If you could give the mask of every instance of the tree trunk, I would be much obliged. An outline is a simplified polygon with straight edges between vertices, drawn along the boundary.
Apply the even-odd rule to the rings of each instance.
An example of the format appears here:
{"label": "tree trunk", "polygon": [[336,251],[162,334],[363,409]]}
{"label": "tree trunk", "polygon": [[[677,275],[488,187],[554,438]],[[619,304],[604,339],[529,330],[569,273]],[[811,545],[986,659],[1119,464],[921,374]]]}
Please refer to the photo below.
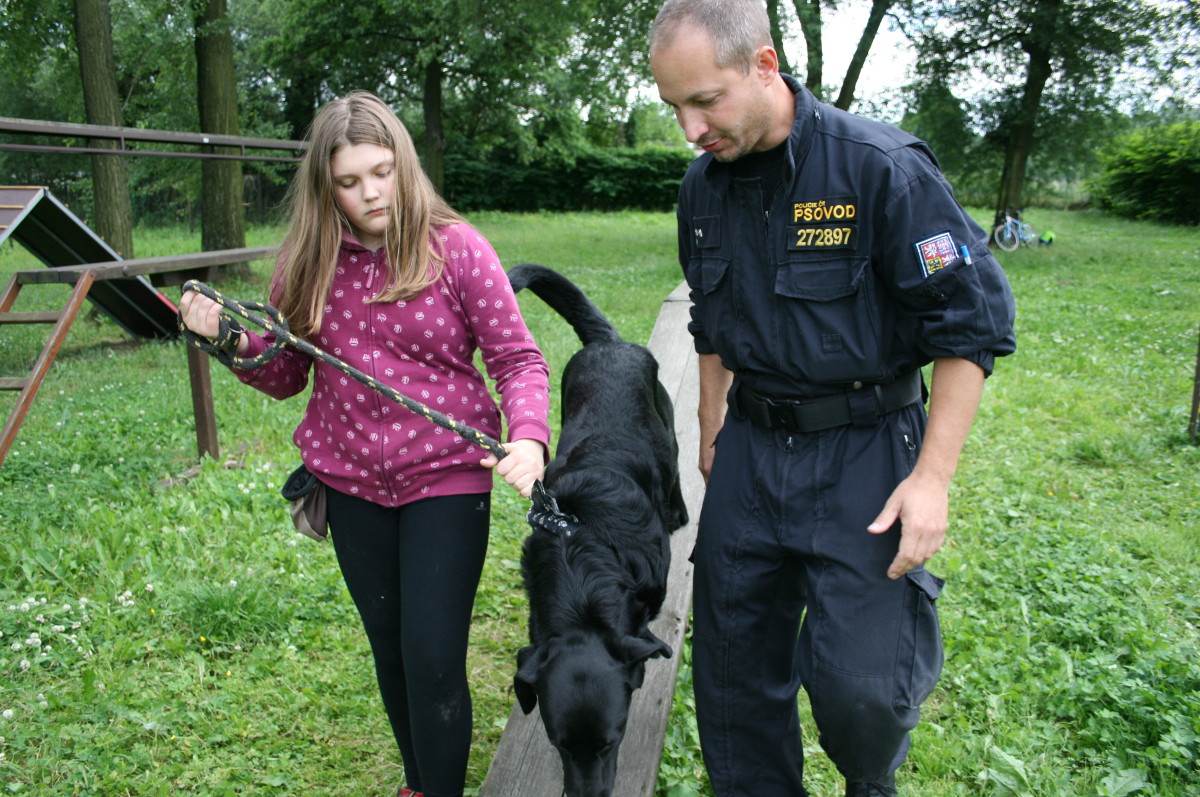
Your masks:
{"label": "tree trunk", "polygon": [[[207,134],[240,135],[233,56],[233,44],[225,0],[199,0],[194,21],[197,70],[197,95],[201,130]],[[242,171],[241,162],[232,160],[203,160],[202,165],[201,230],[203,251],[245,247]],[[213,152],[238,153],[234,148],[210,147]],[[248,273],[248,266],[235,267],[239,273]]]}
{"label": "tree trunk", "polygon": [[820,0],[794,0],[795,9],[800,22],[807,49],[807,72],[804,85],[818,97],[821,97],[822,91],[823,52],[822,47],[822,26]]}
{"label": "tree trunk", "polygon": [[884,17],[893,0],[873,0],[868,20],[861,35],[858,45],[850,63],[837,99],[834,106],[847,111],[853,102],[856,85],[874,40]]}
{"label": "tree trunk", "polygon": [[[75,31],[87,121],[92,124],[122,126],[122,111],[117,86],[112,37],[110,9],[108,0],[75,0]],[[93,215],[97,234],[124,258],[133,257],[132,217],[127,168],[123,155],[91,155],[93,182],[94,206]],[[114,141],[92,140],[88,146],[117,150],[118,144]]]}
{"label": "tree trunk", "polygon": [[1023,208],[1022,195],[1027,161],[1032,148],[1042,93],[1051,73],[1050,57],[1061,0],[1041,0],[1034,16],[1032,28],[1023,48],[1029,53],[1029,63],[1018,114],[1006,144],[1005,159],[995,217],[997,224],[1002,223],[1006,210]]}
{"label": "tree trunk", "polygon": [[780,71],[787,74],[792,74],[792,70],[787,60],[784,48],[784,40],[779,12],[779,0],[767,0],[767,7],[772,37],[778,57]]}
{"label": "tree trunk", "polygon": [[319,97],[320,77],[305,73],[298,73],[291,75],[284,92],[284,117],[288,124],[290,137],[294,140],[303,140],[316,110]]}
{"label": "tree trunk", "polygon": [[444,153],[445,141],[443,129],[443,97],[442,92],[443,70],[440,58],[434,57],[426,67],[422,102],[425,128],[424,139],[425,171],[439,194],[444,192]]}

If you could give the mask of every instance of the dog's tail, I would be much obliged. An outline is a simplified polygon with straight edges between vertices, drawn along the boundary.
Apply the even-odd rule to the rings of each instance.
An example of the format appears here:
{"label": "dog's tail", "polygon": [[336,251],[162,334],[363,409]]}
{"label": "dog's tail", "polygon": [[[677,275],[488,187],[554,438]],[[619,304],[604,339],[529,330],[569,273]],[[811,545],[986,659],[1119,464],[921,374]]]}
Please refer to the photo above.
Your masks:
{"label": "dog's tail", "polygon": [[565,277],[547,267],[530,263],[521,263],[508,270],[508,277],[515,293],[527,287],[567,321],[573,328],[584,345],[597,342],[615,342],[621,339],[617,331],[603,314],[578,287]]}

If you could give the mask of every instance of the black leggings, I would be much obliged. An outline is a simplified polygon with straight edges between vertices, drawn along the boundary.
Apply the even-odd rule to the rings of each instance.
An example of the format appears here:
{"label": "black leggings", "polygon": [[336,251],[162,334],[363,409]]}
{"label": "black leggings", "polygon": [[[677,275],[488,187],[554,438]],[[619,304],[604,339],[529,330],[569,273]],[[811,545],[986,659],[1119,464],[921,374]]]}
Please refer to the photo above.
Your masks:
{"label": "black leggings", "polygon": [[490,510],[490,494],[435,497],[396,508],[387,508],[328,489],[328,516],[337,557],[346,584],[359,612],[372,650],[381,694],[403,760],[408,787],[432,797],[459,797],[463,791],[472,729],[472,709],[466,674],[466,655],[472,607],[487,547]]}

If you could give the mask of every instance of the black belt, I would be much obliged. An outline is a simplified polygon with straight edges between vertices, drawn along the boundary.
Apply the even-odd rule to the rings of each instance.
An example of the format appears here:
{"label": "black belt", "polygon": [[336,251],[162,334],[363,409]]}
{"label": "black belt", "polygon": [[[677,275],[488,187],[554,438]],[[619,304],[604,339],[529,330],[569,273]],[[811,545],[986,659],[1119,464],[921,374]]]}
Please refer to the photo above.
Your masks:
{"label": "black belt", "polygon": [[880,416],[921,401],[921,379],[919,370],[915,370],[888,384],[870,384],[842,393],[814,399],[783,399],[759,393],[739,381],[731,392],[731,403],[742,417],[763,428],[798,433],[809,433],[851,424],[858,426],[870,426],[875,424]]}

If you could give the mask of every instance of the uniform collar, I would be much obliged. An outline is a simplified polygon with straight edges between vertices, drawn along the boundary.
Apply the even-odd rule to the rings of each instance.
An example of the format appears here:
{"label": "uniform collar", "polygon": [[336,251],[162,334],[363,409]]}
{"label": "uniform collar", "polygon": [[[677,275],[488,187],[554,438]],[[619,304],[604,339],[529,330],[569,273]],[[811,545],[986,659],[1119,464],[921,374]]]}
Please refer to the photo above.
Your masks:
{"label": "uniform collar", "polygon": [[[821,119],[815,98],[811,92],[790,75],[779,73],[781,77],[795,98],[793,124],[788,137],[785,182],[790,183],[798,167],[803,164],[811,145],[817,122]],[[722,193],[727,189],[731,174],[730,164],[719,161],[710,154],[704,154],[710,161],[704,168],[704,173],[712,189]]]}

